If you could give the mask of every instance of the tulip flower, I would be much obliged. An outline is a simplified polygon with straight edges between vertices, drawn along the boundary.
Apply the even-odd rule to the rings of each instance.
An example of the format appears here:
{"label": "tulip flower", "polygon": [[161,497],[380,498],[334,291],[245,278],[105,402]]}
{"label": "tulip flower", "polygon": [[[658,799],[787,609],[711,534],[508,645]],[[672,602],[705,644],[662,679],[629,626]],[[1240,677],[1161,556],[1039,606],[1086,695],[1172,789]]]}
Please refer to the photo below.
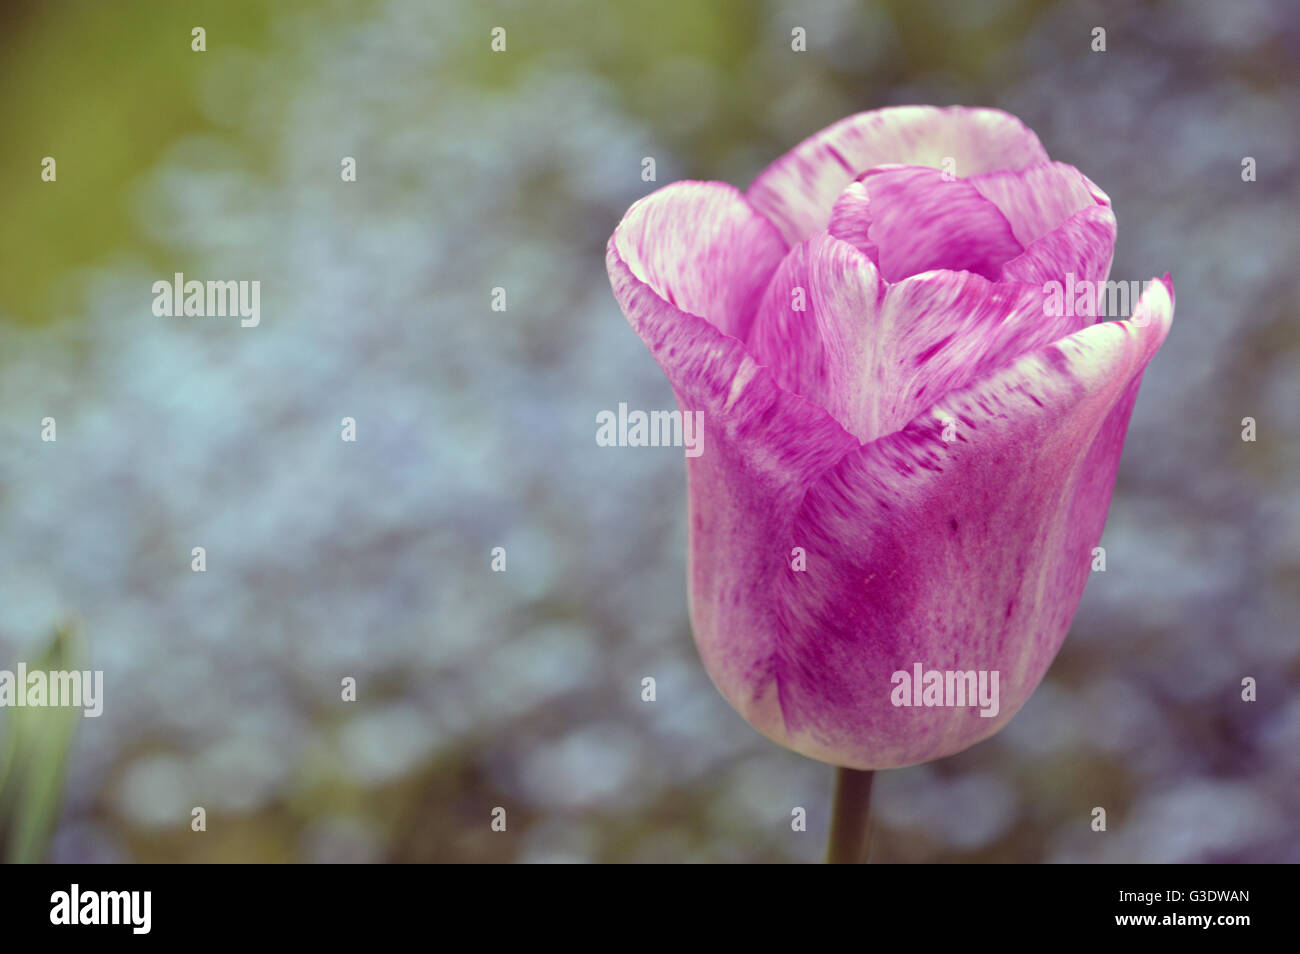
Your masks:
{"label": "tulip flower", "polygon": [[1041,680],[1065,638],[1092,568],[1139,382],[1173,320],[1170,278],[1150,281],[1128,320],[1105,320],[1116,225],[1108,196],[1075,168],[1050,160],[1035,134],[1014,117],[992,109],[900,107],[854,115],[812,136],[763,172],[744,194],[726,183],[671,183],[631,206],[608,243],[607,265],[616,300],[671,382],[681,411],[703,411],[706,451],[688,460],[690,613],[700,657],[721,694],[759,733],[800,753],[842,768],[836,815],[851,814],[871,776],[847,774],[926,762],[961,751],[1006,726]]}

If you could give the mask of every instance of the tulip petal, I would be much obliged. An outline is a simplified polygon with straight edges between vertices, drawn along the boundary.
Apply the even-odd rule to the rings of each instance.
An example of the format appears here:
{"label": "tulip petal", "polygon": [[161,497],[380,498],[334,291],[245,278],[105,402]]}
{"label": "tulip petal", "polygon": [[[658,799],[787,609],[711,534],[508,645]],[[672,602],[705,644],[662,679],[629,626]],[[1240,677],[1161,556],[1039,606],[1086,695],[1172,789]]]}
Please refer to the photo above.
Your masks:
{"label": "tulip petal", "polygon": [[870,236],[872,222],[871,199],[863,182],[857,179],[846,187],[834,204],[827,230],[830,235],[852,245],[866,255],[878,269],[879,265],[879,249]]}
{"label": "tulip petal", "polygon": [[1078,170],[1064,163],[1054,162],[1016,171],[990,173],[970,178],[969,184],[997,205],[1009,221],[1017,240],[1025,246],[1024,253],[1002,265],[1001,279],[1037,283],[1066,280],[1067,273],[1082,281],[1103,282],[1109,272],[1116,236],[1116,224],[1109,197]]}
{"label": "tulip petal", "polygon": [[1037,284],[1049,282],[1066,282],[1069,274],[1076,279],[1097,282],[1104,282],[1110,270],[1117,233],[1115,216],[1108,206],[1094,205],[1072,214],[1060,227],[1031,243],[1023,253],[1004,263],[1001,269],[1001,280]]}
{"label": "tulip petal", "polygon": [[[732,704],[765,720],[754,724],[768,736],[813,758],[857,768],[895,767],[946,756],[993,734],[1015,714],[1044,675],[1063,640],[1089,575],[1091,555],[1103,526],[1128,420],[1143,371],[1168,332],[1173,312],[1172,283],[1166,278],[1151,284],[1130,321],[1098,323],[1036,351],[969,387],[947,394],[903,429],[848,455],[812,486],[781,549],[806,548],[806,572],[782,572],[775,580],[780,626],[769,684],[723,686]],[[1000,694],[997,716],[983,719],[975,707],[895,707],[891,677],[919,663],[927,670],[998,671]],[[951,422],[956,427],[950,443],[942,439]]]}
{"label": "tulip petal", "polygon": [[852,243],[875,261],[885,281],[893,282],[932,269],[967,270],[996,281],[1003,265],[1023,251],[1002,211],[966,180],[954,179],[933,168],[913,166],[885,166],[869,170],[847,189],[832,209],[829,233]]}
{"label": "tulip petal", "polygon": [[811,136],[761,173],[746,194],[752,205],[774,222],[790,246],[827,227],[834,203],[846,186],[869,168],[891,164],[942,167],[945,159],[953,159],[952,172],[961,178],[1000,169],[1017,169],[1049,161],[1038,137],[1017,118],[997,109],[955,107],[901,106],[856,114]]}
{"label": "tulip petal", "polygon": [[1108,196],[1074,167],[1060,162],[1050,162],[1015,170],[1001,170],[973,176],[966,181],[1001,210],[1010,224],[1016,239],[1026,247],[1061,226],[1069,217],[1082,210],[1098,205],[1109,208],[1111,204]]}
{"label": "tulip petal", "polygon": [[628,210],[611,240],[631,272],[664,300],[690,314],[701,316],[723,333],[745,340],[759,294],[788,248],[772,226],[749,205],[737,189],[725,183],[684,181],[671,184],[638,201]]}
{"label": "tulip petal", "polygon": [[973,382],[1033,350],[1093,323],[1091,316],[1047,317],[1045,292],[1037,285],[994,283],[969,272],[933,271],[892,285],[883,285],[871,260],[857,248],[823,232],[796,246],[777,268],[760,303],[748,346],[758,362],[771,368],[779,385],[825,408],[863,443],[899,429],[942,394]]}
{"label": "tulip petal", "polygon": [[[754,660],[769,661],[774,653],[775,613],[770,583],[784,561],[772,546],[772,534],[786,529],[810,482],[859,444],[826,410],[778,387],[769,370],[760,366],[728,328],[739,329],[747,323],[744,313],[758,276],[773,267],[785,244],[735,189],[721,184],[688,183],[665,187],[632,207],[608,243],[607,265],[614,293],[630,323],[669,378],[682,411],[703,411],[705,437],[701,456],[688,458],[691,542],[691,607],[697,640],[705,665],[717,684],[748,681]],[[743,648],[719,637],[738,628],[747,634]]]}

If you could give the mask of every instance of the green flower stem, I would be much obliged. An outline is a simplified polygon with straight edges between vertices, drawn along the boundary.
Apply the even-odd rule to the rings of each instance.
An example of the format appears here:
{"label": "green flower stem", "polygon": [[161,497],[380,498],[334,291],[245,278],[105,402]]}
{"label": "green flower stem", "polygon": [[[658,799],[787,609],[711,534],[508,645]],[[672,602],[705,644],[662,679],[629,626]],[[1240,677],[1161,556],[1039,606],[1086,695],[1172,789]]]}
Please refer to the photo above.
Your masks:
{"label": "green flower stem", "polygon": [[870,839],[870,800],[874,771],[842,768],[836,768],[836,779],[831,827],[826,858],[827,864],[851,864],[866,863]]}

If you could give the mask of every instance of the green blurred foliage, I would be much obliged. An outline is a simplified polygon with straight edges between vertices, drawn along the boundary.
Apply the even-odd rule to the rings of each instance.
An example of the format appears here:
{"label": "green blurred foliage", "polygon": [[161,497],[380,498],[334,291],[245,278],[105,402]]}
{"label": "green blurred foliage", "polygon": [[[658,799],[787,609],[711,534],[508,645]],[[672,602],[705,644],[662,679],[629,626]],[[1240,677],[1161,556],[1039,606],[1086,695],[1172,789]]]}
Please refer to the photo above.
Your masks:
{"label": "green blurred foliage", "polygon": [[[7,710],[0,739],[0,857],[7,863],[36,863],[44,860],[49,841],[59,816],[66,765],[77,725],[84,716],[82,710],[74,708],[15,708]],[[67,623],[58,629],[46,647],[28,663],[28,672],[84,670],[87,651],[79,624]]]}
{"label": "green blurred foliage", "polygon": [[[76,307],[76,289],[60,287],[76,268],[92,265],[133,242],[128,188],[139,173],[151,166],[177,137],[207,127],[196,100],[201,75],[192,58],[214,54],[191,51],[191,29],[197,25],[206,28],[208,50],[234,44],[256,48],[266,43],[268,25],[275,8],[288,9],[289,2],[272,6],[260,0],[203,0],[182,4],[164,0],[111,3],[88,0],[50,3],[24,0],[0,11],[0,126],[5,144],[0,160],[4,215],[0,217],[0,315],[29,323],[42,323]],[[57,161],[57,181],[41,181],[41,161],[48,155]]]}

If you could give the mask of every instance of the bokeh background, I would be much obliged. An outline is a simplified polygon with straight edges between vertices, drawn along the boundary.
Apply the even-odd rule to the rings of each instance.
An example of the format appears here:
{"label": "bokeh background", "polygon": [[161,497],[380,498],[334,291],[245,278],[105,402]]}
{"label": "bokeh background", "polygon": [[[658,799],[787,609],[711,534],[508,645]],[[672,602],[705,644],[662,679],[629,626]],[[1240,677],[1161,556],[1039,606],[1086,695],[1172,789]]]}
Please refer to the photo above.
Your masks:
{"label": "bokeh background", "polygon": [[[824,850],[832,771],[764,741],[727,707],[697,662],[685,609],[685,470],[680,450],[597,448],[594,414],[605,407],[673,407],[672,391],[617,309],[604,274],[603,243],[630,202],[677,177],[747,182],[799,140],[852,111],[910,102],[1002,106],[1029,122],[1054,157],[1078,166],[1111,195],[1121,225],[1113,278],[1141,280],[1172,271],[1179,301],[1173,333],[1145,377],[1104,538],[1109,570],[1092,576],[1071,635],[1041,688],[1004,733],[953,758],[877,778],[875,861],[1300,861],[1300,324],[1297,320],[1300,20],[1290,2],[776,2],[536,3],[451,0],[19,2],[0,4],[0,668],[57,659],[106,672],[103,717],[0,709],[0,849],[9,861],[817,861]],[[193,278],[261,280],[262,325],[153,317],[151,283],[179,271]],[[357,158],[358,182],[340,182],[340,157]],[[489,831],[492,807],[508,808],[508,832]],[[190,549],[207,547],[207,573],[190,572]],[[507,548],[507,573],[489,572],[493,546]],[[39,441],[42,417],[57,418],[57,443]],[[340,701],[342,677],[358,679],[358,702]],[[1258,679],[1258,702],[1240,701],[1242,677]],[[190,51],[191,27],[207,29],[207,53]],[[357,419],[357,443],[340,441],[341,417]],[[658,702],[640,701],[642,677],[657,678]],[[791,831],[792,807],[808,808],[808,832]],[[206,807],[208,831],[190,831],[191,807]],[[507,52],[489,51],[493,26],[507,28]],[[1088,827],[1096,805],[1108,808],[1107,833]],[[508,311],[489,309],[492,287],[507,288]],[[1242,182],[1242,157],[1256,157],[1259,181]],[[1241,441],[1242,417],[1258,419],[1258,441]],[[45,155],[57,158],[57,183],[39,179]],[[807,29],[808,52],[790,51],[793,27]],[[657,159],[657,183],[640,180],[644,156]],[[1107,52],[1090,50],[1093,27],[1107,29]]]}

